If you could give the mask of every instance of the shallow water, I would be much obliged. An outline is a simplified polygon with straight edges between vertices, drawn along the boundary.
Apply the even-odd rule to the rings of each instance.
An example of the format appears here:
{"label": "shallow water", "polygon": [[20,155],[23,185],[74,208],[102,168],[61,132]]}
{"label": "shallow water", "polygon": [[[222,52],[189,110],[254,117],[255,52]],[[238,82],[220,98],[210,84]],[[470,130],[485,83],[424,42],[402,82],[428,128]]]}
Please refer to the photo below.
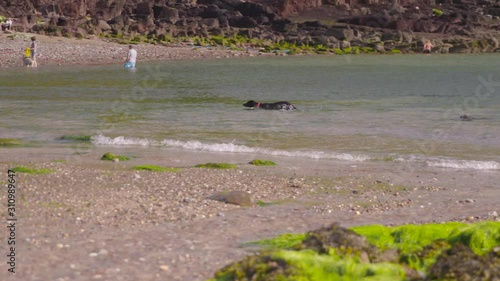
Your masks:
{"label": "shallow water", "polygon": [[[465,169],[500,169],[500,65],[497,54],[483,55],[428,55],[283,57],[139,63],[136,71],[125,70],[119,65],[24,69],[12,69],[0,72],[0,138],[19,138],[42,145],[53,145],[61,135],[92,135],[94,146],[136,146],[173,147],[189,151],[200,150],[216,152],[247,153],[294,157],[301,159],[330,159],[346,161],[385,161],[418,162],[429,166]],[[288,112],[245,109],[242,104],[251,99],[263,102],[288,100],[297,106],[301,111]],[[475,119],[468,122],[458,118],[464,113]]]}

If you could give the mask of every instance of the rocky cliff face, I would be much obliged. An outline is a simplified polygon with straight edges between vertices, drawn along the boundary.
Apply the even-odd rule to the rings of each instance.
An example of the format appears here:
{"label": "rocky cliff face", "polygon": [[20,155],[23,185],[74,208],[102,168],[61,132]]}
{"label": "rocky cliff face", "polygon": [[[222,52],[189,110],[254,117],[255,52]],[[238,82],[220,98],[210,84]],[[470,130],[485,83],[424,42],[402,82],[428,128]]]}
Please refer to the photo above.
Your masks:
{"label": "rocky cliff face", "polygon": [[15,18],[14,30],[61,36],[89,37],[93,35],[138,36],[163,37],[189,36],[210,37],[215,35],[231,37],[235,35],[277,42],[284,41],[299,45],[320,45],[330,48],[346,49],[355,46],[383,52],[390,50],[419,51],[424,39],[431,39],[441,52],[494,52],[500,49],[500,0],[394,0],[390,2],[382,0],[256,0],[249,1],[233,0],[84,0],[2,0],[0,7],[0,15]]}

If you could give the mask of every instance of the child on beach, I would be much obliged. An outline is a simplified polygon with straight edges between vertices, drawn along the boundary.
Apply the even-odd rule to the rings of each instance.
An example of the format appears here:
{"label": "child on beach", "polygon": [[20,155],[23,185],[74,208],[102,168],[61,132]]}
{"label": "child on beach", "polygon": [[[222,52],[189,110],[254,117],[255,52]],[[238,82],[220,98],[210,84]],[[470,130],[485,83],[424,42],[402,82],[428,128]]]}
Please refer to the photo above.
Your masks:
{"label": "child on beach", "polygon": [[37,53],[37,45],[36,37],[34,36],[32,37],[31,38],[31,42],[32,40],[30,47],[30,52],[32,61],[33,59],[32,67],[37,67],[37,63],[36,59]]}

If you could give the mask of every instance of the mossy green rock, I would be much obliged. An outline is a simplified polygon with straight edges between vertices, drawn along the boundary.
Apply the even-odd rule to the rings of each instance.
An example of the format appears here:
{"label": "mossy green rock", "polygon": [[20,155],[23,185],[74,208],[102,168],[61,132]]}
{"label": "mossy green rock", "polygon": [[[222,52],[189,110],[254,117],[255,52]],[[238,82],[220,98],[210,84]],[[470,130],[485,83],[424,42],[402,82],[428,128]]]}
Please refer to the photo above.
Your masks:
{"label": "mossy green rock", "polygon": [[201,168],[205,168],[222,169],[235,169],[237,166],[233,164],[223,163],[208,163],[204,164],[199,164],[194,167]]}
{"label": "mossy green rock", "polygon": [[[360,226],[346,229],[334,224],[305,234],[285,234],[286,238],[278,237],[276,243],[271,239],[259,244],[278,247],[273,251],[267,250],[259,255],[250,257],[227,266],[216,272],[214,280],[218,281],[241,280],[305,280],[313,281],[336,280],[381,280],[385,281],[400,280],[457,280],[461,281],[478,280],[500,280],[500,222],[482,222],[474,224],[468,224],[451,222],[442,224],[410,225],[391,227],[376,225]],[[280,266],[274,270],[269,268],[269,263]]]}
{"label": "mossy green rock", "polygon": [[22,166],[18,166],[11,169],[9,170],[15,171],[13,172],[32,174],[47,174],[52,172],[52,170],[48,169],[43,169],[31,168]]}
{"label": "mossy green rock", "polygon": [[93,137],[86,135],[64,135],[60,137],[59,140],[73,142],[91,142],[91,138]]}
{"label": "mossy green rock", "polygon": [[138,166],[135,166],[131,169],[138,170],[143,170],[155,172],[177,172],[181,170],[180,168],[168,167],[164,167],[152,165],[142,165]]}
{"label": "mossy green rock", "polygon": [[15,146],[21,145],[21,141],[16,139],[10,139],[8,138],[4,139],[0,138],[0,147],[4,147]]}
{"label": "mossy green rock", "polygon": [[275,166],[276,164],[275,162],[267,160],[262,160],[256,159],[251,161],[248,163],[257,166]]}
{"label": "mossy green rock", "polygon": [[482,280],[500,280],[500,245],[497,250],[495,250],[490,252],[484,256],[480,256],[476,254],[468,247],[460,243],[457,243],[447,250],[441,254],[430,270],[429,275],[429,280],[450,280],[459,281]]}
{"label": "mossy green rock", "polygon": [[125,156],[112,154],[113,153],[105,153],[101,158],[101,160],[110,161],[125,161],[130,160],[130,158]]}
{"label": "mossy green rock", "polygon": [[210,199],[226,203],[231,204],[242,206],[253,206],[254,204],[251,196],[249,193],[242,191],[230,191],[226,192],[223,192],[217,193],[209,197],[209,199]]}

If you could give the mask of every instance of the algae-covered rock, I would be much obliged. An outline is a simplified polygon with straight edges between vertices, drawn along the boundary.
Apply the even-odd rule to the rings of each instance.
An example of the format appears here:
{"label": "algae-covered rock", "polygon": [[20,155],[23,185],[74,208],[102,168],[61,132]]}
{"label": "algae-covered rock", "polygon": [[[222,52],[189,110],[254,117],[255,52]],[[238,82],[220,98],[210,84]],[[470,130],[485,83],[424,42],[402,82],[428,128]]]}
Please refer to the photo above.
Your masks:
{"label": "algae-covered rock", "polygon": [[267,254],[263,254],[258,256],[248,256],[241,261],[236,263],[230,264],[219,270],[215,274],[215,281],[228,281],[232,280],[245,281],[274,281],[283,280],[281,281],[289,280],[289,276],[295,275],[295,271],[284,259]]}
{"label": "algae-covered rock", "polygon": [[248,163],[257,166],[274,166],[277,164],[273,161],[265,160],[256,159],[251,161]]}
{"label": "algae-covered rock", "polygon": [[60,137],[59,140],[63,141],[74,142],[91,142],[92,137],[88,135],[64,135]]}
{"label": "algae-covered rock", "polygon": [[[215,281],[246,280],[306,280],[310,281],[341,280],[356,281],[360,280],[409,281],[426,281],[435,280],[445,281],[500,280],[500,222],[485,221],[473,224],[468,224],[452,222],[440,224],[410,225],[387,227],[380,225],[368,225],[345,229],[336,224],[309,232],[305,235],[299,234],[285,234],[277,238],[265,240],[261,243],[253,243],[266,245],[266,251],[243,262],[233,263],[217,273]],[[280,259],[287,274],[268,276],[265,269],[258,271],[259,268],[267,268],[266,261]],[[253,261],[250,268],[247,261]],[[255,274],[248,274],[249,270]]]}
{"label": "algae-covered rock", "polygon": [[4,147],[17,146],[21,145],[21,141],[17,139],[4,138],[0,138],[0,147]]}
{"label": "algae-covered rock", "polygon": [[337,224],[332,224],[332,225],[325,227],[319,229],[308,233],[306,239],[302,242],[301,249],[311,249],[321,254],[328,254],[332,248],[338,249],[339,254],[340,253],[358,254],[362,260],[367,262],[376,260],[380,250],[368,242],[366,238],[349,229],[344,228]]}
{"label": "algae-covered rock", "polygon": [[194,167],[201,168],[205,168],[222,169],[235,169],[237,166],[233,164],[225,163],[208,163],[204,164],[199,164]]}
{"label": "algae-covered rock", "polygon": [[178,172],[182,169],[178,168],[172,167],[165,167],[153,165],[138,165],[140,166],[135,166],[131,168],[134,170],[142,170],[156,172]]}
{"label": "algae-covered rock", "polygon": [[33,168],[22,166],[13,167],[13,168],[9,170],[20,173],[33,174],[45,174],[52,173],[53,171],[49,169],[41,169]]}
{"label": "algae-covered rock", "polygon": [[101,158],[101,160],[108,161],[123,161],[130,160],[130,158],[126,156],[112,154],[114,153],[105,153]]}
{"label": "algae-covered rock", "polygon": [[242,191],[229,191],[225,192],[220,192],[213,195],[208,198],[210,199],[222,202],[241,206],[253,206],[254,204],[251,196],[249,193]]}
{"label": "algae-covered rock", "polygon": [[487,254],[482,256],[476,254],[468,247],[460,243],[457,243],[448,250],[443,252],[431,268],[429,272],[428,280],[433,280],[478,281],[500,280],[500,246],[497,251],[493,250]]}

